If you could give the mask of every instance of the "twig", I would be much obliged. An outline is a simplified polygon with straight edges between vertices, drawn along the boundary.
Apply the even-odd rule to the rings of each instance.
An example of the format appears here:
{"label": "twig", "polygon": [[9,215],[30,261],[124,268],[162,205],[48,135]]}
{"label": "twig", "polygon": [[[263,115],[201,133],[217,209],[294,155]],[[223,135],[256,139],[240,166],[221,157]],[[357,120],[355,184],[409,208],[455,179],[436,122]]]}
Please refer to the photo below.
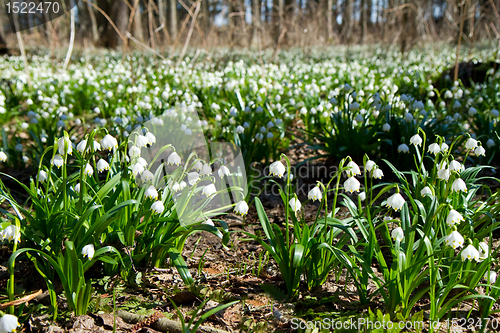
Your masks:
{"label": "twig", "polygon": [[74,45],[75,35],[75,12],[76,8],[72,8],[74,9],[71,9],[70,19],[71,29],[70,37],[70,41],[66,57],[64,62],[63,69],[66,70],[69,64]]}
{"label": "twig", "polygon": [[191,25],[182,50],[177,62],[176,67],[181,63],[182,59],[186,52],[190,41],[197,17],[201,7],[201,0],[200,0],[196,2],[196,8],[193,16],[192,17]]}
{"label": "twig", "polygon": [[2,309],[6,308],[10,306],[17,306],[30,301],[43,293],[42,292],[41,288],[40,290],[30,295],[28,295],[17,300],[12,301],[0,304],[0,309]]}
{"label": "twig", "polygon": [[95,8],[105,17],[115,30],[124,44],[125,46],[127,42],[127,40],[125,36],[123,36],[123,35],[111,19],[102,9],[87,0],[82,0],[85,2]]}
{"label": "twig", "polygon": [[30,73],[28,65],[27,57],[25,51],[22,36],[19,30],[19,25],[18,16],[14,14],[14,22],[16,30],[16,35],[23,60],[25,69],[25,73],[27,77],[27,79],[28,87],[31,88],[31,80]]}
{"label": "twig", "polygon": [[[182,0],[178,0],[181,5],[186,9],[191,17],[194,15],[192,11]],[[202,39],[204,38],[204,34],[199,26],[199,25],[196,21],[196,28],[199,34]],[[207,0],[202,0],[205,1]]]}
{"label": "twig", "polygon": [[165,60],[165,58],[159,53],[155,50],[143,43],[138,40],[134,37],[133,37],[131,33],[127,31],[126,34],[126,36],[140,46],[152,52],[162,59],[163,60]]}
{"label": "twig", "polygon": [[[151,325],[153,329],[165,332],[176,333],[184,333],[181,323],[176,321],[170,320],[166,318],[159,318]],[[120,317],[126,322],[134,324],[145,320],[149,317],[144,315],[139,315],[131,313],[121,310],[117,310],[116,314]],[[208,333],[229,333],[228,331],[222,330],[215,328],[207,326],[199,326],[197,332]]]}

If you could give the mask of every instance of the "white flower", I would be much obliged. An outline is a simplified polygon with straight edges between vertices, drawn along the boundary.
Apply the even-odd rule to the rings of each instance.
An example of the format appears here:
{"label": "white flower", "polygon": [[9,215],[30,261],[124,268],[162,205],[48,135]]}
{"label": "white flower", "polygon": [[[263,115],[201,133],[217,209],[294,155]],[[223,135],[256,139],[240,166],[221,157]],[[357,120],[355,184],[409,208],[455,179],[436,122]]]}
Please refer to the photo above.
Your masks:
{"label": "white flower", "polygon": [[145,135],[145,136],[148,140],[148,144],[151,145],[155,143],[156,143],[156,138],[154,134],[150,132],[147,132]]}
{"label": "white flower", "polygon": [[468,111],[469,116],[471,116],[471,117],[475,115],[476,113],[477,115],[477,111],[474,107],[470,107]]}
{"label": "white flower", "polygon": [[58,141],[58,151],[60,155],[65,155],[67,154],[72,155],[72,144],[70,140],[65,138],[66,137],[61,137]]}
{"label": "white flower", "polygon": [[466,221],[465,220],[462,215],[458,212],[456,210],[452,209],[449,213],[446,220],[446,223],[451,227],[456,224],[458,224],[462,221]]}
{"label": "white flower", "polygon": [[[491,139],[488,139],[487,143],[486,141],[486,146],[489,148],[491,148],[495,146],[495,142]],[[0,153],[1,155],[1,151]],[[1,157],[0,159],[1,161]]]}
{"label": "white flower", "polygon": [[132,173],[134,177],[141,173],[145,170],[143,165],[141,163],[137,163],[132,166]]}
{"label": "white flower", "polygon": [[407,153],[409,152],[409,148],[408,145],[407,145],[403,143],[404,144],[399,145],[397,149],[397,150],[400,154],[401,152],[403,153]]}
{"label": "white flower", "polygon": [[81,192],[80,191],[80,187],[81,187],[80,183],[76,183],[78,184],[75,184],[74,191],[77,193]]}
{"label": "white flower", "polygon": [[365,170],[369,172],[371,172],[374,168],[375,166],[376,168],[376,163],[374,161],[370,160],[368,160],[365,165]]}
{"label": "white flower", "polygon": [[464,166],[459,162],[455,160],[454,160],[450,163],[449,167],[450,171],[456,171],[460,172],[460,171],[464,170]]}
{"label": "white flower", "polygon": [[427,186],[425,186],[421,191],[420,193],[422,197],[423,196],[427,195],[432,196],[432,192],[430,188]]}
{"label": "white flower", "polygon": [[7,159],[7,155],[2,151],[0,151],[0,160],[1,162],[5,162]]}
{"label": "white flower", "polygon": [[392,208],[396,211],[400,210],[405,202],[404,198],[403,197],[400,193],[396,193],[387,199],[386,204],[388,207]]}
{"label": "white flower", "polygon": [[179,166],[181,162],[181,159],[179,155],[175,152],[174,152],[168,157],[167,161],[167,165],[175,165]]}
{"label": "white flower", "polygon": [[9,241],[14,241],[19,243],[20,241],[20,232],[19,228],[15,225],[10,225],[0,232],[2,239],[2,240],[6,239]]}
{"label": "white flower", "polygon": [[76,150],[81,153],[83,153],[85,151],[87,143],[87,140],[83,139],[85,140],[80,141],[76,147]]}
{"label": "white flower", "polygon": [[432,143],[428,148],[428,152],[429,152],[436,155],[437,154],[441,151],[439,144],[435,143]]}
{"label": "white flower", "polygon": [[134,145],[132,145],[129,149],[128,153],[131,159],[132,158],[140,156],[141,152],[141,149],[138,147]]}
{"label": "white flower", "polygon": [[214,227],[215,227],[215,226],[214,222],[210,219],[208,219],[205,221],[201,223],[207,225]]}
{"label": "white flower", "polygon": [[359,166],[353,161],[351,161],[347,164],[348,170],[347,168],[346,172],[349,178],[350,177],[357,175],[360,175],[361,173]]}
{"label": "white flower", "polygon": [[474,260],[479,261],[479,253],[477,249],[472,245],[469,245],[462,251],[461,255],[462,261],[469,260]]}
{"label": "white flower", "polygon": [[199,180],[200,174],[199,174],[196,172],[189,172],[187,176],[188,178],[188,182],[191,186],[195,184]]}
{"label": "white flower", "polygon": [[218,171],[218,174],[220,178],[223,178],[225,176],[229,176],[231,174],[229,168],[225,167],[227,166],[222,165],[221,166]]}
{"label": "white flower", "polygon": [[158,198],[158,193],[156,189],[153,185],[150,185],[146,191],[145,192],[145,197],[150,198],[148,199],[153,199],[157,200]]}
{"label": "white flower", "polygon": [[489,252],[489,246],[484,242],[480,242],[479,245],[479,261],[481,262],[486,259],[488,258]]}
{"label": "white flower", "polygon": [[145,183],[151,181],[153,181],[154,177],[154,175],[151,171],[147,170],[144,170],[141,175],[141,181]]}
{"label": "white flower", "polygon": [[366,198],[366,192],[362,191],[364,192],[359,193],[359,195],[358,195],[361,201],[364,201]]}
{"label": "white flower", "polygon": [[399,241],[401,242],[402,241],[404,237],[404,233],[402,228],[400,227],[398,227],[391,231],[391,238],[392,236],[393,240]]}
{"label": "white flower", "polygon": [[449,147],[448,144],[447,144],[443,142],[440,147],[440,151],[442,152],[446,152],[444,151],[448,150]]}
{"label": "white flower", "polygon": [[61,155],[58,154],[57,153],[51,161],[51,165],[52,164],[58,168],[59,168],[64,164],[64,160]]}
{"label": "white flower", "polygon": [[495,284],[495,283],[497,279],[497,273],[493,271],[490,271],[485,273],[484,278],[485,279],[491,284]]}
{"label": "white flower", "polygon": [[138,135],[136,139],[136,143],[137,147],[141,148],[146,147],[149,143],[149,141],[147,137],[142,135]]}
{"label": "white flower", "polygon": [[84,257],[88,257],[89,261],[90,259],[91,261],[94,256],[95,252],[94,246],[93,244],[89,244],[83,247],[81,252],[83,256]]}
{"label": "white flower", "polygon": [[181,181],[179,185],[180,185],[180,189],[182,190],[183,189],[187,186],[187,183],[185,181]]}
{"label": "white flower", "polygon": [[47,173],[43,170],[40,170],[38,174],[37,178],[39,182],[44,183],[46,180],[48,176],[47,177]]}
{"label": "white flower", "polygon": [[200,173],[201,176],[206,176],[211,174],[212,173],[212,169],[210,165],[207,163],[205,163],[202,167]]}
{"label": "white flower", "polygon": [[384,132],[386,132],[390,131],[391,127],[388,123],[385,123],[382,128]]}
{"label": "white flower", "polygon": [[199,172],[199,170],[200,172],[203,166],[203,162],[200,160],[198,160],[195,164],[193,168]]}
{"label": "white flower", "polygon": [[445,244],[450,246],[454,248],[455,250],[458,246],[459,247],[463,246],[464,240],[463,236],[457,231],[455,230],[449,235],[445,237]]}
{"label": "white flower", "polygon": [[283,165],[281,161],[274,161],[270,166],[269,171],[271,176],[277,176],[280,178],[282,178],[286,170],[285,166]]}
{"label": "white flower", "polygon": [[206,186],[205,186],[202,191],[202,194],[206,195],[208,197],[212,196],[213,194],[217,192],[216,188],[214,184],[210,184]]}
{"label": "white flower", "polygon": [[180,186],[179,182],[175,182],[172,186],[172,191],[174,191],[175,192],[180,190],[181,188],[181,184]]}
{"label": "white flower", "polygon": [[112,136],[108,134],[107,133],[101,141],[101,145],[104,150],[114,150],[112,149],[118,148],[118,143],[116,139]]}
{"label": "white flower", "polygon": [[16,332],[17,327],[20,326],[18,319],[16,316],[9,314],[4,314],[0,319],[0,333],[5,333]]}
{"label": "white flower", "polygon": [[421,145],[423,141],[421,137],[418,135],[420,134],[416,134],[410,138],[410,144],[412,144],[416,146],[420,146]]}
{"label": "white flower", "polygon": [[352,193],[355,191],[359,192],[360,186],[360,182],[354,177],[349,177],[344,183],[344,189],[349,192]]}
{"label": "white flower", "polygon": [[465,183],[461,178],[457,178],[453,183],[451,188],[452,192],[458,192],[460,191],[467,192],[467,188]]}
{"label": "white flower", "polygon": [[241,200],[243,201],[238,202],[235,207],[234,210],[236,214],[242,215],[242,216],[247,214],[249,209],[248,205],[245,201]]}
{"label": "white flower", "polygon": [[87,163],[84,170],[84,173],[88,175],[89,176],[91,176],[92,175],[94,171],[92,167],[89,163]]}
{"label": "white flower", "polygon": [[151,210],[155,213],[159,214],[163,213],[164,209],[164,205],[162,201],[155,201],[151,206]]}
{"label": "white flower", "polygon": [[319,187],[317,186],[316,186],[308,192],[308,199],[312,200],[313,201],[319,200],[320,202],[322,199],[322,193]]}
{"label": "white flower", "polygon": [[239,133],[240,134],[244,132],[244,127],[240,125],[239,124],[236,128],[236,133]]}
{"label": "white flower", "polygon": [[137,159],[137,163],[141,164],[144,168],[145,167],[149,164],[148,163],[144,158],[140,157]]}
{"label": "white flower", "polygon": [[495,109],[494,109],[490,111],[490,114],[494,117],[496,118],[499,117],[499,111]]}
{"label": "white flower", "polygon": [[301,209],[301,204],[299,200],[296,198],[294,197],[290,199],[289,204],[293,211],[296,213]]}
{"label": "white flower", "polygon": [[373,178],[377,179],[381,179],[384,175],[382,170],[380,168],[376,168],[373,172],[372,174]]}
{"label": "white flower", "polygon": [[437,177],[438,178],[442,180],[448,181],[451,173],[449,169],[445,168],[441,168],[443,169],[438,170]]}
{"label": "white flower", "polygon": [[465,146],[466,149],[472,149],[476,148],[478,143],[477,142],[475,139],[471,138],[469,138],[466,143]]}
{"label": "white flower", "polygon": [[477,146],[479,147],[476,147],[474,151],[477,156],[485,156],[485,149],[481,146]]}
{"label": "white flower", "polygon": [[108,162],[103,159],[100,159],[97,163],[97,168],[99,173],[103,172],[105,170],[109,170],[109,166]]}

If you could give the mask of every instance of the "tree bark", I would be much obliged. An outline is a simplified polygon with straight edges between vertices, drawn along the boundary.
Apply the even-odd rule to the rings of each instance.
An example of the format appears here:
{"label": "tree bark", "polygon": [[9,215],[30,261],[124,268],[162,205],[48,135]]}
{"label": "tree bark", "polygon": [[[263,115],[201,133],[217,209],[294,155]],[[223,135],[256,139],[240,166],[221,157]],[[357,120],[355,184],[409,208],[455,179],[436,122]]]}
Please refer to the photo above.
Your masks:
{"label": "tree bark", "polygon": [[361,34],[359,42],[361,43],[365,40],[367,27],[367,0],[361,0],[360,9],[361,15],[360,20],[361,30]]}
{"label": "tree bark", "polygon": [[258,45],[260,36],[259,37],[260,32],[261,22],[261,0],[252,0],[252,23],[253,27],[252,36],[252,43],[253,47]]}
{"label": "tree bark", "polygon": [[177,1],[175,0],[170,0],[170,33],[172,37],[172,40],[175,40],[177,36],[178,31],[177,30]]}
{"label": "tree bark", "polygon": [[[166,19],[165,15],[166,13],[165,0],[158,0],[158,10],[160,26],[164,26],[163,27],[162,29],[165,35],[165,39],[169,39],[168,32],[166,25]],[[160,37],[159,38],[160,45],[163,39]],[[161,36],[161,32],[160,35]]]}
{"label": "tree bark", "polygon": [[9,50],[8,49],[7,44],[3,37],[3,35],[0,31],[0,55],[7,54]]}
{"label": "tree bark", "polygon": [[[87,8],[91,22],[92,31],[93,43],[95,44],[99,39],[98,27],[97,22],[96,16],[93,8],[88,2],[87,4]],[[93,0],[88,0],[91,2],[93,2]]]}
{"label": "tree bark", "polygon": [[328,41],[331,41],[333,38],[333,0],[327,0],[326,16],[327,20],[327,27]]}
{"label": "tree bark", "polygon": [[144,41],[144,37],[142,23],[142,22],[141,1],[138,1],[136,5],[134,16],[134,24],[133,22],[134,36],[140,41]]}
{"label": "tree bark", "polygon": [[[119,31],[124,35],[128,29],[129,7],[121,1],[113,1],[109,11],[105,10],[115,24]],[[121,44],[121,40],[119,36],[111,25],[106,21],[106,39],[104,45],[111,48],[115,48]]]}
{"label": "tree bark", "polygon": [[345,10],[342,18],[343,22],[343,32],[344,40],[347,44],[351,42],[352,30],[352,12],[353,14],[352,0],[346,0],[345,3]]}

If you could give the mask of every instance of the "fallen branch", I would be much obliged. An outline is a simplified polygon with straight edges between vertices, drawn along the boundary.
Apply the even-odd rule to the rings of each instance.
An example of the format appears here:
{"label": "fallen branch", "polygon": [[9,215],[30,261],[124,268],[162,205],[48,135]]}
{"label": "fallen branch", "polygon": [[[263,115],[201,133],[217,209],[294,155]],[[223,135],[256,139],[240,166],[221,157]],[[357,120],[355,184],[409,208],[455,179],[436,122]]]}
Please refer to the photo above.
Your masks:
{"label": "fallen branch", "polygon": [[[180,322],[171,320],[166,318],[160,318],[151,324],[151,328],[160,331],[174,333],[183,333],[183,329]],[[121,310],[117,310],[116,314],[123,319],[126,323],[135,324],[147,320],[149,316],[135,314],[125,311]],[[222,330],[216,328],[205,326],[200,326],[196,332],[209,333],[229,333],[228,331]]]}
{"label": "fallen branch", "polygon": [[43,293],[42,292],[41,288],[40,290],[30,295],[28,295],[19,299],[12,301],[0,304],[0,309],[2,309],[6,308],[10,306],[17,306],[30,301]]}

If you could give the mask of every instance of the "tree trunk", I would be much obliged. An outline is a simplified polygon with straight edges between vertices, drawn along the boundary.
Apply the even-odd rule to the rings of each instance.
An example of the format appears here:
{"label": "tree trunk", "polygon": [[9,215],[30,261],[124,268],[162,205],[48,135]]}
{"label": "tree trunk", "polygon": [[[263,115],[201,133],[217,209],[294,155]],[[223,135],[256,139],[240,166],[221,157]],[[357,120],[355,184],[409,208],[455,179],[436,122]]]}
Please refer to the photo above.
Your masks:
{"label": "tree trunk", "polygon": [[170,0],[170,35],[172,36],[172,40],[175,40],[177,36],[177,1],[175,0]]}
{"label": "tree trunk", "polygon": [[260,36],[259,37],[260,32],[261,22],[261,0],[252,0],[252,23],[253,27],[252,36],[252,43],[253,47],[258,45]]}
{"label": "tree trunk", "polygon": [[[94,9],[88,2],[87,4],[87,8],[91,22],[92,31],[93,43],[95,44],[99,39],[98,27],[96,17],[94,10]],[[92,2],[92,0],[89,0],[89,2]]]}
{"label": "tree trunk", "polygon": [[144,39],[143,29],[142,24],[142,18],[141,3],[139,0],[136,4],[136,6],[134,16],[134,24],[133,22],[134,35],[139,41],[143,41]]}
{"label": "tree trunk", "polygon": [[328,41],[331,41],[333,38],[333,0],[327,0],[326,16],[327,20],[327,27]]}
{"label": "tree trunk", "polygon": [[343,22],[343,31],[344,41],[349,44],[351,42],[352,28],[352,12],[353,14],[352,0],[345,0],[345,10],[342,18]]}
{"label": "tree trunk", "polygon": [[[165,15],[166,13],[165,0],[158,0],[158,8],[159,20],[160,26],[163,26],[162,30],[165,35],[165,39],[169,39],[168,32],[166,25],[166,19]],[[163,38],[159,37],[159,42],[163,40]],[[161,32],[160,35],[161,37]]]}
{"label": "tree trunk", "polygon": [[9,50],[8,50],[6,41],[4,40],[3,35],[0,31],[0,55],[7,54]]}
{"label": "tree trunk", "polygon": [[[117,27],[120,32],[125,36],[128,26],[129,10],[128,6],[124,5],[121,1],[113,1],[112,5],[108,14]],[[108,47],[115,48],[121,44],[121,40],[116,32],[112,26],[109,23],[106,28],[107,32],[107,39],[104,44]]]}
{"label": "tree trunk", "polygon": [[361,14],[360,20],[361,30],[361,34],[359,42],[361,43],[365,40],[367,27],[367,0],[361,0],[360,9],[360,16]]}

